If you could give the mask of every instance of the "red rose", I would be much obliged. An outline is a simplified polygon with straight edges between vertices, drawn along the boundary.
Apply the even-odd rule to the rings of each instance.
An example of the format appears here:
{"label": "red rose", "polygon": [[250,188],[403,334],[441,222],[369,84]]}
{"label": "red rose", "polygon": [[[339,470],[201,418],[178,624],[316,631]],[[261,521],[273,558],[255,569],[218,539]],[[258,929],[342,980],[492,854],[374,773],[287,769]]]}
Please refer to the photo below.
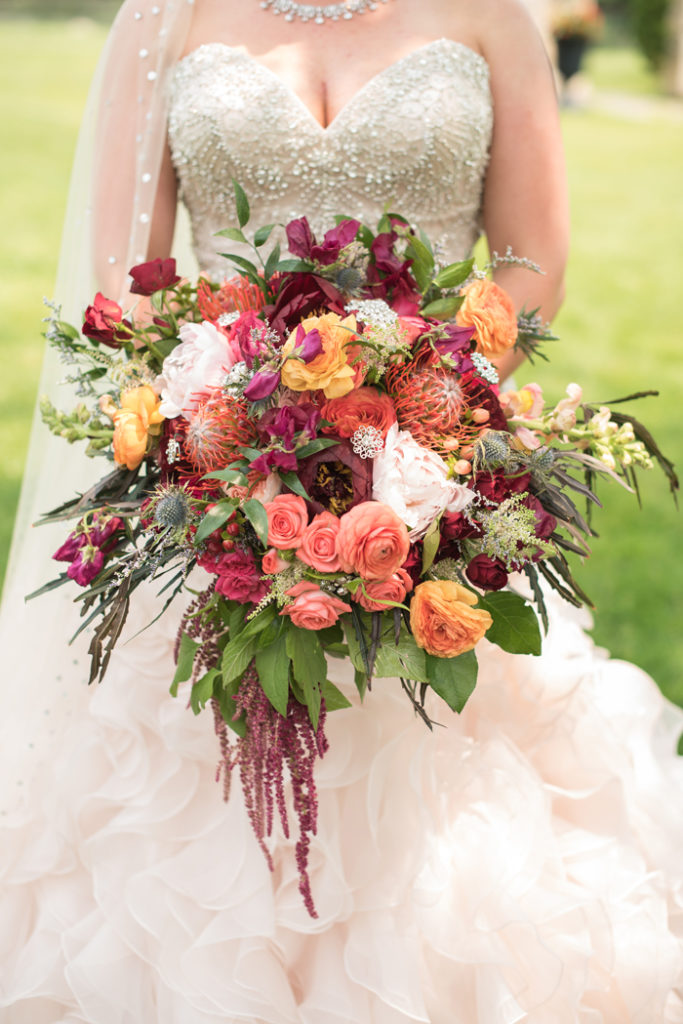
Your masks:
{"label": "red rose", "polygon": [[508,573],[503,562],[497,558],[483,554],[479,554],[472,559],[466,569],[466,574],[469,580],[477,587],[483,590],[500,590],[506,585],[508,578]]}
{"label": "red rose", "polygon": [[530,481],[530,473],[525,473],[507,477],[502,469],[497,469],[492,472],[483,472],[477,473],[472,486],[484,497],[496,505],[500,504],[513,494],[522,492],[526,490]]}
{"label": "red rose", "polygon": [[536,519],[535,524],[535,530],[536,536],[542,539],[548,539],[557,527],[557,519],[544,508],[538,498],[530,494],[522,500],[524,505],[534,511]]}
{"label": "red rose", "polygon": [[176,262],[174,258],[163,259],[158,258],[133,267],[129,272],[134,282],[130,289],[131,293],[147,296],[151,295],[158,291],[172,287],[182,279],[176,273]]}
{"label": "red rose", "polygon": [[91,339],[113,348],[118,348],[129,336],[126,332],[118,330],[121,326],[130,327],[130,323],[123,319],[123,313],[121,307],[115,302],[105,297],[102,293],[98,292],[93,300],[93,304],[86,308],[82,330],[83,335]]}

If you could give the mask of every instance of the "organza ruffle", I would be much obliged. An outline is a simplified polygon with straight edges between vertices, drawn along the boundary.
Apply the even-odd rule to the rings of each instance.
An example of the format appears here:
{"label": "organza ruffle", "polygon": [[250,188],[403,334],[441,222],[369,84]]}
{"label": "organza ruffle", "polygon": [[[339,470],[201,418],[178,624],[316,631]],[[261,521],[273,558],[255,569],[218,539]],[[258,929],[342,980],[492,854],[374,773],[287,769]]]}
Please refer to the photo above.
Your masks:
{"label": "organza ruffle", "polygon": [[[169,615],[118,648],[104,684],[74,697],[75,717],[34,754],[35,782],[6,816],[2,845],[3,911],[0,927],[0,1018],[8,1024],[118,1024],[246,1022],[250,1024],[402,1024],[411,1020],[440,1024],[615,1024],[683,1021],[683,1005],[675,992],[683,968],[681,766],[674,753],[683,718],[636,667],[607,659],[584,634],[580,616],[551,598],[551,630],[541,658],[510,656],[483,642],[478,689],[459,718],[435,703],[429,710],[442,725],[431,733],[415,718],[396,680],[376,680],[363,705],[328,716],[329,752],[317,768],[321,820],[311,853],[311,878],[319,919],[309,918],[300,899],[292,838],[273,837],[275,871],[271,876],[251,831],[236,778],[226,805],[214,780],[218,751],[209,713],[198,717],[168,695],[177,615]],[[354,689],[346,663],[333,661],[330,676],[351,696]],[[143,623],[152,594],[138,599],[134,622]]]}

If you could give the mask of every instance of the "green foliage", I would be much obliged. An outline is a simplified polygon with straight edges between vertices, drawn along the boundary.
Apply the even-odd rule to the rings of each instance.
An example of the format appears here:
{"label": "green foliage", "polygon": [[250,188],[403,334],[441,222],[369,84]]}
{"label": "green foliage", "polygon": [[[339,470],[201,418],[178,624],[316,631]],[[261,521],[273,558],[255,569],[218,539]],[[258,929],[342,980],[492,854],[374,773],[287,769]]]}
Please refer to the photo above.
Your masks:
{"label": "green foliage", "polygon": [[630,11],[636,38],[641,49],[653,68],[660,67],[667,53],[669,42],[668,21],[671,4],[669,0],[630,0]]}

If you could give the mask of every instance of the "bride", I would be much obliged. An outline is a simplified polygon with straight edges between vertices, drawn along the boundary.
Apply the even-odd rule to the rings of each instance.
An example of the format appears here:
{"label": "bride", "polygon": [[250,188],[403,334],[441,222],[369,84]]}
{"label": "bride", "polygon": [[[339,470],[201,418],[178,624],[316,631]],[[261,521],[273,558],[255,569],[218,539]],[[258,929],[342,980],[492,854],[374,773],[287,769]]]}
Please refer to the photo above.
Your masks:
{"label": "bride", "polygon": [[[213,779],[217,754],[208,716],[195,718],[168,694],[179,609],[140,633],[153,614],[155,595],[142,593],[103,684],[93,693],[83,683],[86,659],[80,646],[65,647],[74,614],[59,592],[24,609],[21,596],[47,577],[55,536],[19,538],[3,611],[2,648],[8,658],[3,700],[3,922],[0,928],[0,1018],[8,1024],[151,1024],[366,1024],[514,1024],[646,1024],[683,1022],[683,981],[681,770],[673,754],[681,718],[637,668],[608,660],[586,639],[582,616],[552,597],[551,626],[540,658],[512,656],[482,641],[478,687],[463,713],[429,734],[389,679],[379,681],[363,706],[335,713],[328,721],[330,751],[319,765],[320,822],[309,865],[319,918],[311,920],[300,902],[292,843],[277,835],[272,876],[256,844],[237,787],[226,806]],[[394,0],[327,5],[311,20],[301,5],[280,0],[125,0],[103,58],[77,167],[58,294],[74,320],[96,285],[111,297],[125,298],[127,267],[171,250],[178,197],[189,211],[195,254],[203,271],[225,274],[215,231],[235,222],[231,178],[246,188],[255,224],[308,216],[319,231],[339,212],[374,223],[387,200],[438,241],[445,260],[464,256],[484,228],[491,250],[511,248],[545,267],[544,277],[502,267],[497,276],[519,304],[553,316],[561,300],[568,220],[555,97],[543,49],[518,0]],[[84,476],[39,434],[19,522],[29,521]],[[343,664],[332,680],[345,687]]]}

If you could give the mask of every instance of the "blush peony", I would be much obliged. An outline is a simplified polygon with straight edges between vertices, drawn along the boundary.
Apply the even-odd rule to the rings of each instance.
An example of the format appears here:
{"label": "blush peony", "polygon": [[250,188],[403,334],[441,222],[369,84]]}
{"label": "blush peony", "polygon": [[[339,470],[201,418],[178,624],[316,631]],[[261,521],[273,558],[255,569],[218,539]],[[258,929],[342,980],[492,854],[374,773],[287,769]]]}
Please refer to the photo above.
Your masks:
{"label": "blush peony", "polygon": [[368,501],[356,505],[341,517],[337,545],[337,552],[344,572],[356,572],[365,580],[385,580],[392,576],[404,562],[410,549],[410,541],[406,527],[400,518],[388,505],[375,501]]}
{"label": "blush peony", "polygon": [[186,418],[198,407],[198,397],[209,392],[211,388],[221,385],[228,371],[241,357],[237,341],[229,342],[224,333],[207,321],[200,324],[189,323],[182,326],[179,333],[180,343],[164,361],[161,374],[157,380],[157,386],[162,398],[160,409],[163,415],[170,418],[182,415]]}
{"label": "blush peony", "polygon": [[434,656],[447,658],[454,657],[473,649],[493,623],[489,612],[476,607],[477,596],[463,586],[453,581],[440,580],[421,583],[416,588],[410,606],[410,625],[417,645]]}
{"label": "blush peony", "polygon": [[334,624],[342,613],[351,611],[350,605],[323,591],[312,582],[302,581],[285,592],[294,600],[283,608],[279,615],[289,615],[293,624],[300,628],[317,631],[328,627]]}
{"label": "blush peony", "polygon": [[417,540],[424,535],[432,521],[445,510],[451,513],[462,511],[474,498],[474,492],[462,484],[448,478],[448,468],[439,455],[416,442],[409,431],[400,431],[396,423],[390,429],[386,437],[384,450],[373,460],[373,498],[391,507],[409,528],[411,540]]}

